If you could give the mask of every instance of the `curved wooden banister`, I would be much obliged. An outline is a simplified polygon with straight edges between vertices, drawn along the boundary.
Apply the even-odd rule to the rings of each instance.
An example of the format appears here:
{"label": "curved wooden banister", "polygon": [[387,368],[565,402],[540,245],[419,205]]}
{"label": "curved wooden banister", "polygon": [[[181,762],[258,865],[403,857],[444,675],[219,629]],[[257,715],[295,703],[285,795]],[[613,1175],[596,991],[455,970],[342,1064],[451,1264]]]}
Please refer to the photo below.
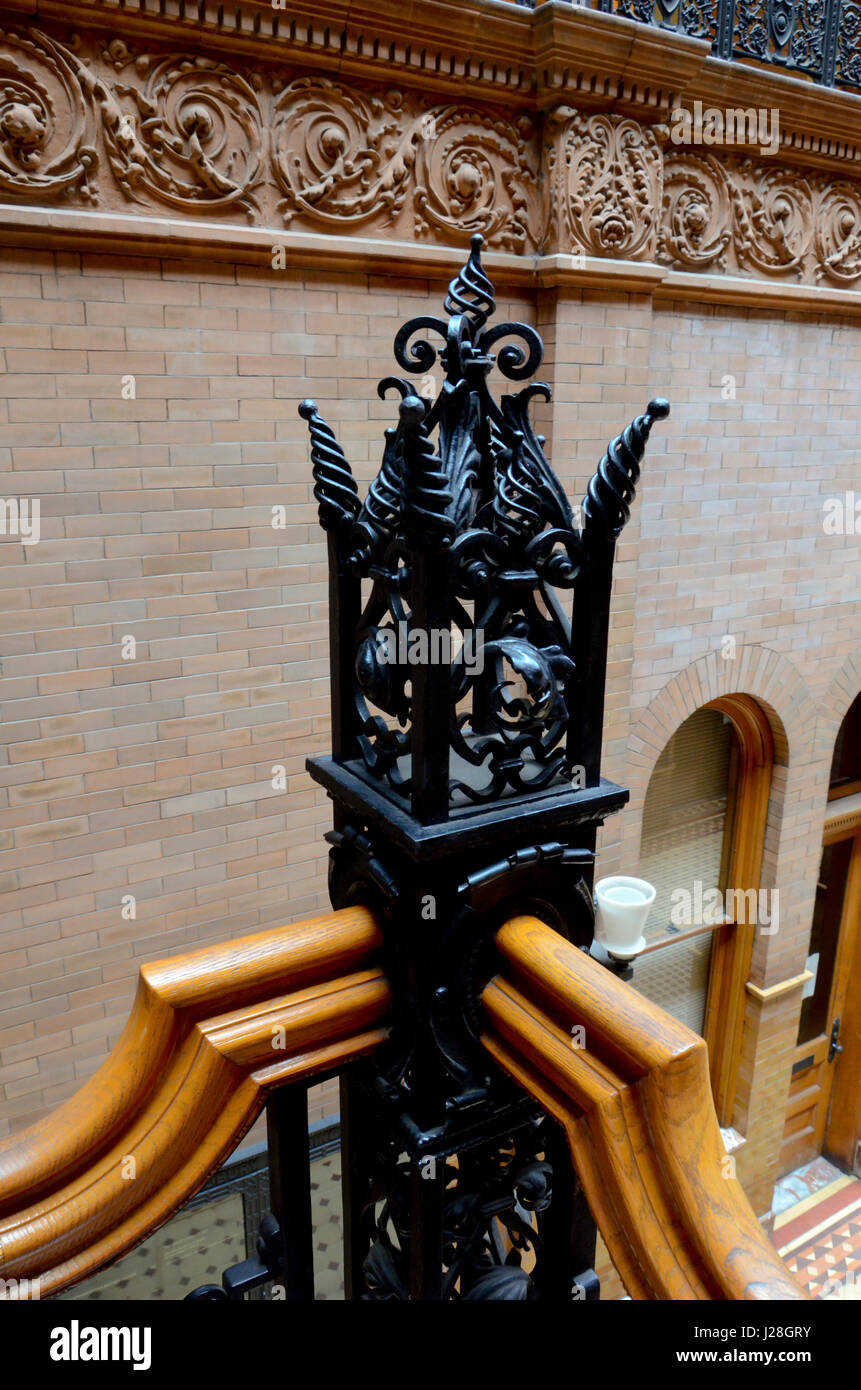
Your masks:
{"label": "curved wooden banister", "polygon": [[[0,1278],[39,1279],[40,1295],[57,1292],[124,1254],[184,1204],[228,1155],[257,1116],[271,1088],[333,1069],[376,1048],[385,1036],[391,993],[375,958],[383,941],[371,913],[358,906],[142,967],[135,1005],[121,1040],[98,1073],[49,1119],[0,1144]],[[760,1228],[735,1177],[723,1176],[724,1152],[711,1098],[704,1042],[534,918],[516,918],[496,935],[506,968],[482,992],[488,1028],[482,1041],[499,1062],[564,1125],[587,1199],[626,1287],[634,1298],[698,1299],[805,1298]],[[585,1046],[572,1046],[572,1029],[585,1029]]]}
{"label": "curved wooden banister", "polygon": [[40,1295],[57,1292],[124,1254],[183,1205],[226,1158],[260,1112],[271,1088],[337,1067],[376,1048],[385,1037],[390,1001],[389,987],[375,960],[383,939],[369,910],[356,906],[143,966],[130,1019],[112,1054],[88,1083],[47,1119],[0,1143],[0,1278],[39,1279]]}
{"label": "curved wooden banister", "polygon": [[563,1124],[586,1199],[631,1298],[675,1300],[807,1299],[759,1225],[737,1179],[730,1174],[713,1104],[704,1041],[535,918],[519,917],[504,925],[495,940],[506,964],[481,995],[488,1027],[482,1041],[498,1062]]}

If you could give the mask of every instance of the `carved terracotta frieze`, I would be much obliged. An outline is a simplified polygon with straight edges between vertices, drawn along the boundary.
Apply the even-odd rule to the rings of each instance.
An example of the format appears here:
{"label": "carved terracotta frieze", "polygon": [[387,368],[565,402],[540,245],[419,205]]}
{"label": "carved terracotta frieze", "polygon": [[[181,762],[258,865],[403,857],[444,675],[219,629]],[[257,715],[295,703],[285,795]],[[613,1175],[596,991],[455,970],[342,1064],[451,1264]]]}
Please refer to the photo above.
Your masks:
{"label": "carved terracotta frieze", "polygon": [[493,245],[513,252],[537,248],[537,133],[533,121],[469,102],[441,104],[417,91],[367,90],[328,78],[251,65],[241,69],[208,56],[131,50],[122,39],[71,37],[63,43],[32,30],[3,32],[0,103],[0,188],[6,201],[62,198],[75,205],[94,200],[112,212],[136,204],[144,214],[226,218],[268,228],[337,233],[391,229],[397,237],[461,242],[478,231]]}
{"label": "carved terracotta frieze", "polygon": [[194,210],[205,205],[207,213],[240,208],[251,218],[260,210],[255,194],[264,181],[265,139],[263,114],[258,96],[259,75],[242,76],[223,63],[199,56],[157,58],[148,54],[132,55],[122,41],[114,40],[100,56],[111,63],[117,76],[94,81],[93,90],[100,109],[107,160],[117,185],[130,200],[162,203],[177,211]]}
{"label": "carved terracotta frieze", "polygon": [[283,195],[277,209],[286,226],[304,220],[335,233],[373,221],[395,223],[407,209],[410,230],[419,237],[455,237],[481,232],[487,240],[514,251],[535,247],[536,231],[528,194],[538,178],[533,123],[523,116],[515,124],[485,108],[464,104],[432,105],[395,89],[379,94],[356,91],[322,77],[304,77],[285,84],[274,99],[272,172]]}
{"label": "carved terracotta frieze", "polygon": [[653,259],[661,204],[661,146],[668,136],[667,126],[646,127],[617,114],[585,114],[563,105],[549,115],[546,125],[544,172],[549,195],[550,230],[558,249],[627,260]]}
{"label": "carved terracotta frieze", "polygon": [[581,111],[565,103],[546,113],[501,110],[482,101],[440,99],[431,92],[370,85],[249,60],[134,46],[117,36],[55,34],[24,27],[0,29],[0,205],[77,208],[229,225],[262,229],[277,243],[298,232],[456,246],[480,232],[489,248],[527,255],[561,253],[670,266],[676,269],[852,288],[861,284],[861,180],[786,165],[720,146],[673,145],[666,124],[645,124],[619,112]]}
{"label": "carved terracotta frieze", "polygon": [[99,159],[95,146],[95,114],[87,82],[81,81],[80,65],[74,55],[46,35],[33,31],[21,34],[0,29],[0,194],[5,200],[54,201],[74,195],[83,203],[95,198],[92,180]]}
{"label": "carved terracotta frieze", "polygon": [[668,156],[664,164],[663,213],[657,259],[683,270],[748,274],[851,287],[861,279],[861,183],[730,155],[681,153]]}

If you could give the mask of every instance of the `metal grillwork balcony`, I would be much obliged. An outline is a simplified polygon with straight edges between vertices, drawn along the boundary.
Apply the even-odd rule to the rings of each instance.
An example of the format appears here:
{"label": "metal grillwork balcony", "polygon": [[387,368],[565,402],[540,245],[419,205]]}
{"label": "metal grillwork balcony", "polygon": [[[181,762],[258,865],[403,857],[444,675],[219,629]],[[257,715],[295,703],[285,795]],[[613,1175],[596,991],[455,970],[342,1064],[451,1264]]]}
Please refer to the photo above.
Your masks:
{"label": "metal grillwork balcony", "polygon": [[[713,56],[728,60],[764,63],[790,75],[805,78],[826,86],[861,90],[861,5],[854,0],[586,0],[586,7],[712,42]],[[517,0],[529,8],[536,8],[544,0]]]}

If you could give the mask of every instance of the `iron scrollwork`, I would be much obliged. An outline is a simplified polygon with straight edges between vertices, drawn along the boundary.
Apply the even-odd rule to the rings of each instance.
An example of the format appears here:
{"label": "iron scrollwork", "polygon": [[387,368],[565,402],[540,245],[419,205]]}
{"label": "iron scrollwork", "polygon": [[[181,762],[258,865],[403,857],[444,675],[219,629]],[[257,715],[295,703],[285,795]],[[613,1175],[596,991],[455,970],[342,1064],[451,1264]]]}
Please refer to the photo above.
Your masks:
{"label": "iron scrollwork", "polygon": [[605,9],[643,23],[671,29],[711,41],[713,54],[724,59],[743,58],[802,73],[825,86],[858,87],[861,77],[858,55],[859,7],[855,0],[591,0],[592,8]]}
{"label": "iron scrollwork", "polygon": [[540,1296],[544,1250],[542,1219],[552,1204],[553,1168],[544,1155],[540,1121],[504,1139],[458,1153],[456,1161],[449,1157],[427,1158],[417,1163],[391,1149],[388,1164],[381,1167],[368,1203],[372,1224],[372,1240],[363,1264],[365,1291],[361,1297],[368,1301],[407,1300],[410,1296],[415,1182],[441,1184],[441,1236],[442,1274],[440,1296],[445,1301],[533,1301]]}
{"label": "iron scrollwork", "polygon": [[[481,263],[482,237],[475,235],[466,262],[447,288],[443,317],[425,312],[401,326],[393,345],[399,372],[379,383],[380,398],[397,397],[397,421],[386,430],[381,468],[361,501],[346,455],[312,400],[299,407],[310,428],[314,493],[328,544],[332,662],[333,754],[307,764],[336,802],[328,884],[333,907],[365,902],[381,925],[383,962],[394,1000],[390,1035],[373,1059],[342,1081],[348,1298],[446,1300],[549,1300],[595,1296],[594,1225],[575,1188],[563,1135],[486,1055],[480,998],[498,965],[494,935],[509,914],[529,911],[585,950],[593,939],[592,887],[597,824],[624,804],[626,792],[600,777],[602,707],[614,548],[629,515],[650,430],[669,408],[657,398],[609,446],[577,510],[549,464],[534,412],[551,399],[548,386],[534,379],[544,355],[540,335],[528,324],[495,321],[495,290]],[[516,387],[497,397],[488,385],[494,369]]]}
{"label": "iron scrollwork", "polygon": [[[352,640],[353,672],[345,677],[356,749],[366,774],[407,800],[414,789],[414,667],[430,662],[446,667],[438,688],[448,712],[448,766],[439,770],[451,809],[562,786],[572,778],[570,719],[580,660],[591,634],[574,634],[556,591],[575,589],[586,565],[587,532],[615,539],[627,517],[651,425],[669,411],[665,402],[657,399],[609,447],[583,504],[584,529],[544,453],[544,436],[536,432],[530,413],[535,402],[551,400],[548,385],[534,381],[496,401],[487,384],[492,368],[518,384],[533,376],[542,363],[543,345],[534,327],[516,322],[489,323],[496,309],[494,289],[481,264],[482,236],[475,235],[467,262],[450,285],[444,304],[447,318],[422,314],[403,325],[394,340],[394,356],[402,372],[429,380],[438,361],[446,375],[432,399],[421,396],[405,376],[386,377],[379,385],[380,398],[399,394],[398,424],[386,430],[382,465],[362,504],[346,457],[313,402],[304,401],[299,411],[309,423],[314,484],[321,525],[339,537],[341,584],[369,587]],[[423,634],[417,615],[416,570],[421,562],[438,587],[439,630]],[[428,645],[443,638],[437,657]]]}

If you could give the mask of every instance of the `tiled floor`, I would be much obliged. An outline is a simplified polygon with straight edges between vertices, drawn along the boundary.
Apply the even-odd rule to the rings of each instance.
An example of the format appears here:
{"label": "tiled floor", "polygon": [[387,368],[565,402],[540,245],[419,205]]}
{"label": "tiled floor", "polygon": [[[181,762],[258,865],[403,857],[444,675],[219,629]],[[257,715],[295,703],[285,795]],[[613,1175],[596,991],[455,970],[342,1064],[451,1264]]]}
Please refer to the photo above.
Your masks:
{"label": "tiled floor", "polygon": [[776,1216],[773,1241],[790,1269],[814,1297],[828,1301],[861,1300],[861,1180],[843,1174],[822,1158],[781,1180],[775,1193]]}
{"label": "tiled floor", "polygon": [[59,1299],[114,1301],[167,1301],[184,1299],[189,1292],[203,1284],[220,1284],[222,1271],[246,1257],[242,1196],[235,1191],[191,1210],[182,1211],[132,1251],[108,1268],[59,1295]]}
{"label": "tiled floor", "polygon": [[[184,1299],[189,1292],[203,1284],[220,1284],[224,1269],[246,1258],[244,1217],[241,1193],[232,1192],[189,1210],[183,1210],[128,1255],[58,1297],[71,1300],[171,1301]],[[316,1298],[326,1301],[343,1299],[342,1230],[340,1155],[337,1151],[314,1161],[311,1166]]]}
{"label": "tiled floor", "polygon": [[312,1211],[314,1225],[314,1265],[316,1298],[323,1301],[344,1300],[342,1254],[343,1238],[341,1186],[341,1157],[339,1149],[330,1154],[313,1162],[311,1167]]}
{"label": "tiled floor", "polygon": [[844,1176],[842,1172],[822,1156],[799,1168],[777,1182],[775,1188],[771,1209],[779,1216],[792,1207]]}

